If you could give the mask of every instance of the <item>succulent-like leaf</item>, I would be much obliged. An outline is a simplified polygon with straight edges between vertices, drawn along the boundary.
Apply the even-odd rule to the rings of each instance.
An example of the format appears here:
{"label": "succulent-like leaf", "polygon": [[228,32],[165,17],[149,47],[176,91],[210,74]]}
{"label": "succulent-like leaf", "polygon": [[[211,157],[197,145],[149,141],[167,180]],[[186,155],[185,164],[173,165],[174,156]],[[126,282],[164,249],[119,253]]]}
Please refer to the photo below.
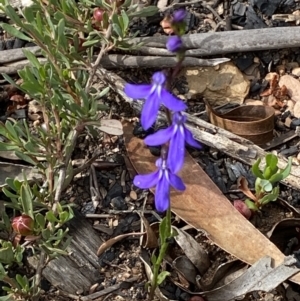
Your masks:
{"label": "succulent-like leaf", "polygon": [[276,155],[270,153],[268,154],[267,154],[265,158],[266,162],[266,164],[272,171],[276,170],[276,168],[278,163],[278,159]]}
{"label": "succulent-like leaf", "polygon": [[278,197],[279,193],[279,188],[278,186],[273,189],[272,193],[270,193],[266,195],[262,198],[259,201],[259,202],[262,206],[267,204],[268,203],[272,201],[276,201]]}
{"label": "succulent-like leaf", "polygon": [[263,175],[259,167],[261,161],[260,157],[253,165],[251,169],[251,170],[255,177],[256,176],[258,178],[259,178],[263,179]]}
{"label": "succulent-like leaf", "polygon": [[249,199],[247,199],[246,198],[245,203],[248,207],[250,209],[254,211],[257,211],[258,209],[255,203]]}

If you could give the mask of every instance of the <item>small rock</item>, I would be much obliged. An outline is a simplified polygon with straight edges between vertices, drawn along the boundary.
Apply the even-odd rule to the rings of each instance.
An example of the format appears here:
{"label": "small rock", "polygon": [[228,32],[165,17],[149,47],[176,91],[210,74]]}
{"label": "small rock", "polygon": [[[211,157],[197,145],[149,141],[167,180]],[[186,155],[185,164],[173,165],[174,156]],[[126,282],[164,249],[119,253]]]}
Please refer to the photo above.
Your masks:
{"label": "small rock", "polygon": [[193,98],[197,97],[200,94],[214,105],[221,105],[229,103],[235,103],[242,104],[243,100],[248,94],[250,86],[250,83],[240,71],[233,63],[226,63],[221,65],[220,64],[220,69],[216,71],[214,67],[192,68],[184,68],[181,74],[185,76],[189,87],[189,92]]}
{"label": "small rock", "polygon": [[292,74],[298,76],[299,78],[300,74],[300,67],[296,67],[298,68],[295,68],[292,70]]}
{"label": "small rock", "polygon": [[246,99],[244,103],[244,104],[249,105],[264,105],[264,103],[260,100],[250,99]]}
{"label": "small rock", "polygon": [[130,190],[130,198],[133,200],[137,200],[137,196],[136,192],[132,190],[131,192]]}
{"label": "small rock", "polygon": [[290,96],[292,100],[297,101],[299,101],[300,99],[300,84],[299,80],[298,80],[293,77],[289,75],[285,75],[281,77],[279,81],[279,85],[281,88],[284,84],[285,85],[288,91],[288,95]]}
{"label": "small rock", "polygon": [[128,207],[123,197],[119,196],[116,196],[118,197],[114,197],[111,201],[111,204],[114,209],[119,210],[127,210],[128,208]]}

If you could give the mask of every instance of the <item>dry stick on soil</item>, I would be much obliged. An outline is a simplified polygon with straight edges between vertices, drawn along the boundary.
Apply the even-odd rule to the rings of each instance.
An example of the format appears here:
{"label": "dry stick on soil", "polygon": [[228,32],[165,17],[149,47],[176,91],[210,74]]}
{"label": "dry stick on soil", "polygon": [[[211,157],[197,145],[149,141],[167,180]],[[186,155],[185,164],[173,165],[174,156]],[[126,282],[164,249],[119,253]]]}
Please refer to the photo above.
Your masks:
{"label": "dry stick on soil", "polygon": [[[164,56],[166,52],[162,49],[153,48],[152,51],[154,55],[152,56],[143,56],[121,55],[110,55],[106,56],[101,60],[101,64],[103,68],[109,69],[132,68],[168,68],[172,67],[177,63],[176,58],[171,56],[168,57]],[[186,58],[182,65],[184,67],[194,66],[193,67],[199,66],[204,67],[209,66],[213,66],[231,60],[227,58],[206,59],[202,59],[191,57],[186,57]],[[23,60],[21,61],[5,64],[5,66],[0,66],[0,73],[11,74],[15,74],[19,70],[20,70],[31,63],[27,60]],[[46,59],[44,58],[38,58],[40,63],[45,63]],[[162,50],[162,57],[159,56]]]}
{"label": "dry stick on soil", "polygon": [[[261,148],[250,141],[225,130],[203,120],[192,116],[186,113],[188,123],[187,126],[195,137],[195,139],[228,155],[248,165],[253,165],[256,161],[259,158],[263,159],[267,153]],[[134,101],[130,98],[128,98],[124,92],[124,87],[126,83],[124,80],[114,73],[103,69],[99,69],[99,73],[106,79],[110,86],[128,102],[138,111],[141,111],[143,105],[143,101]],[[282,182],[288,184],[300,190],[300,171],[297,167],[293,166],[290,175]],[[279,168],[284,168],[287,164],[287,160],[279,155],[279,162],[278,164]],[[158,118],[161,120],[165,120],[164,114],[160,113]]]}
{"label": "dry stick on soil", "polygon": [[[277,27],[275,28],[253,29],[250,31],[246,30],[240,31],[235,31],[213,32],[185,35],[182,38],[184,46],[188,50],[186,54],[188,56],[193,56],[197,57],[215,55],[222,55],[228,53],[240,52],[257,51],[275,49],[296,47],[300,47],[299,27]],[[146,43],[138,50],[140,54],[148,54],[147,50],[149,47],[158,48],[164,48],[168,37],[164,36],[156,36],[154,37],[136,38],[132,40],[132,44],[142,43]],[[170,56],[169,52],[165,50],[165,55]]]}

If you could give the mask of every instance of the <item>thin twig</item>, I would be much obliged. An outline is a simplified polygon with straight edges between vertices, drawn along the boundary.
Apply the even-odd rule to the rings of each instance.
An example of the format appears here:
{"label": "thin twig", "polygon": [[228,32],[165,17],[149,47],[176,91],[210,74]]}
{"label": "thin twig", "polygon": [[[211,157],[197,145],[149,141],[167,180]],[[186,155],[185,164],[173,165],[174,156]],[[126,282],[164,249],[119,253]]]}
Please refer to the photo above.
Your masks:
{"label": "thin twig", "polygon": [[[39,288],[41,281],[42,277],[42,273],[44,266],[45,268],[45,263],[46,255],[44,251],[42,249],[40,256],[38,265],[36,270],[35,281],[35,288],[36,290]],[[40,296],[40,294],[38,294],[32,297],[32,301],[38,301]]]}
{"label": "thin twig", "polygon": [[[104,41],[101,48],[101,49],[95,62],[92,66],[92,68],[90,72],[90,75],[87,82],[85,90],[88,92],[92,84],[93,79],[97,69],[99,67],[100,63],[101,60],[105,53],[106,53],[113,47],[108,47]],[[114,8],[109,19],[109,25],[106,32],[105,36],[105,40],[109,40],[111,36],[112,32],[112,17],[114,13],[116,8],[114,4]]]}

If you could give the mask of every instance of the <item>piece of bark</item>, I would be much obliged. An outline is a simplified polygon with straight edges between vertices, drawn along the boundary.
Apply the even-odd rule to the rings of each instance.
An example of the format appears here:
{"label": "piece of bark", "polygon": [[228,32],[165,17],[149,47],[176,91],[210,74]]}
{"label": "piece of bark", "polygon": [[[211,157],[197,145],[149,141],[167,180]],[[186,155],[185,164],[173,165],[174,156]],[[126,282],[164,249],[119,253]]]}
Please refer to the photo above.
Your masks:
{"label": "piece of bark", "polygon": [[[103,68],[110,69],[135,68],[168,68],[176,66],[177,61],[176,57],[168,57],[146,56],[140,56],[118,55],[107,55],[101,60],[101,64]],[[219,64],[230,61],[230,59],[226,58],[205,59],[201,59],[192,57],[186,57],[182,65],[184,67],[191,67],[202,66],[200,67],[215,66]],[[17,71],[22,69],[26,66],[30,65],[29,61],[25,59],[21,59],[18,61],[3,64],[2,67],[0,64],[0,73],[11,74],[17,73]],[[47,59],[42,57],[38,57],[38,59],[41,63],[45,63]]]}
{"label": "piece of bark", "polygon": [[[264,158],[267,153],[261,148],[250,141],[209,123],[201,119],[186,113],[188,123],[187,126],[191,131],[195,139],[232,157],[250,166],[254,164],[258,158],[264,159]],[[111,87],[114,90],[124,98],[126,102],[129,102],[133,108],[140,112],[144,102],[136,100],[134,101],[124,93],[124,87],[126,83],[123,79],[114,73],[106,70],[99,69],[100,76],[104,76]],[[298,189],[300,189],[300,171],[298,167],[293,164],[290,175],[282,182],[289,184]],[[278,164],[279,168],[285,168],[288,162],[286,158],[282,157],[279,153],[278,158]],[[166,120],[165,115],[160,112],[158,116],[160,120]]]}
{"label": "piece of bark", "polygon": [[[24,48],[18,48],[16,49],[10,49],[1,51],[0,60],[0,65],[4,65],[9,63],[14,62],[20,61],[26,59],[26,57],[23,51]],[[26,47],[25,49],[29,51],[35,55],[36,56],[42,56],[41,51],[39,46],[33,46],[31,47]]]}
{"label": "piece of bark", "polygon": [[[68,223],[69,233],[72,239],[67,251],[71,255],[65,256],[61,256],[49,262],[43,270],[43,276],[54,286],[65,292],[72,294],[77,294],[77,292],[88,292],[92,285],[101,280],[100,265],[96,254],[97,250],[102,243],[101,239],[90,223],[80,214],[76,213],[74,218]],[[28,258],[29,264],[35,268],[37,267],[38,259],[39,258],[33,257]]]}
{"label": "piece of bark", "polygon": [[[206,56],[230,53],[239,52],[257,51],[275,49],[296,47],[300,47],[300,41],[299,28],[295,26],[289,27],[281,27],[257,29],[234,31],[214,32],[184,35],[182,38],[184,46],[188,50],[187,55],[190,56]],[[159,48],[165,48],[166,42],[168,38],[167,36],[153,36],[155,37],[135,38],[130,42],[133,44],[143,43],[143,47],[138,49],[139,53],[145,54],[149,54],[148,47]],[[160,54],[171,55],[166,50],[162,53],[160,49]]]}

